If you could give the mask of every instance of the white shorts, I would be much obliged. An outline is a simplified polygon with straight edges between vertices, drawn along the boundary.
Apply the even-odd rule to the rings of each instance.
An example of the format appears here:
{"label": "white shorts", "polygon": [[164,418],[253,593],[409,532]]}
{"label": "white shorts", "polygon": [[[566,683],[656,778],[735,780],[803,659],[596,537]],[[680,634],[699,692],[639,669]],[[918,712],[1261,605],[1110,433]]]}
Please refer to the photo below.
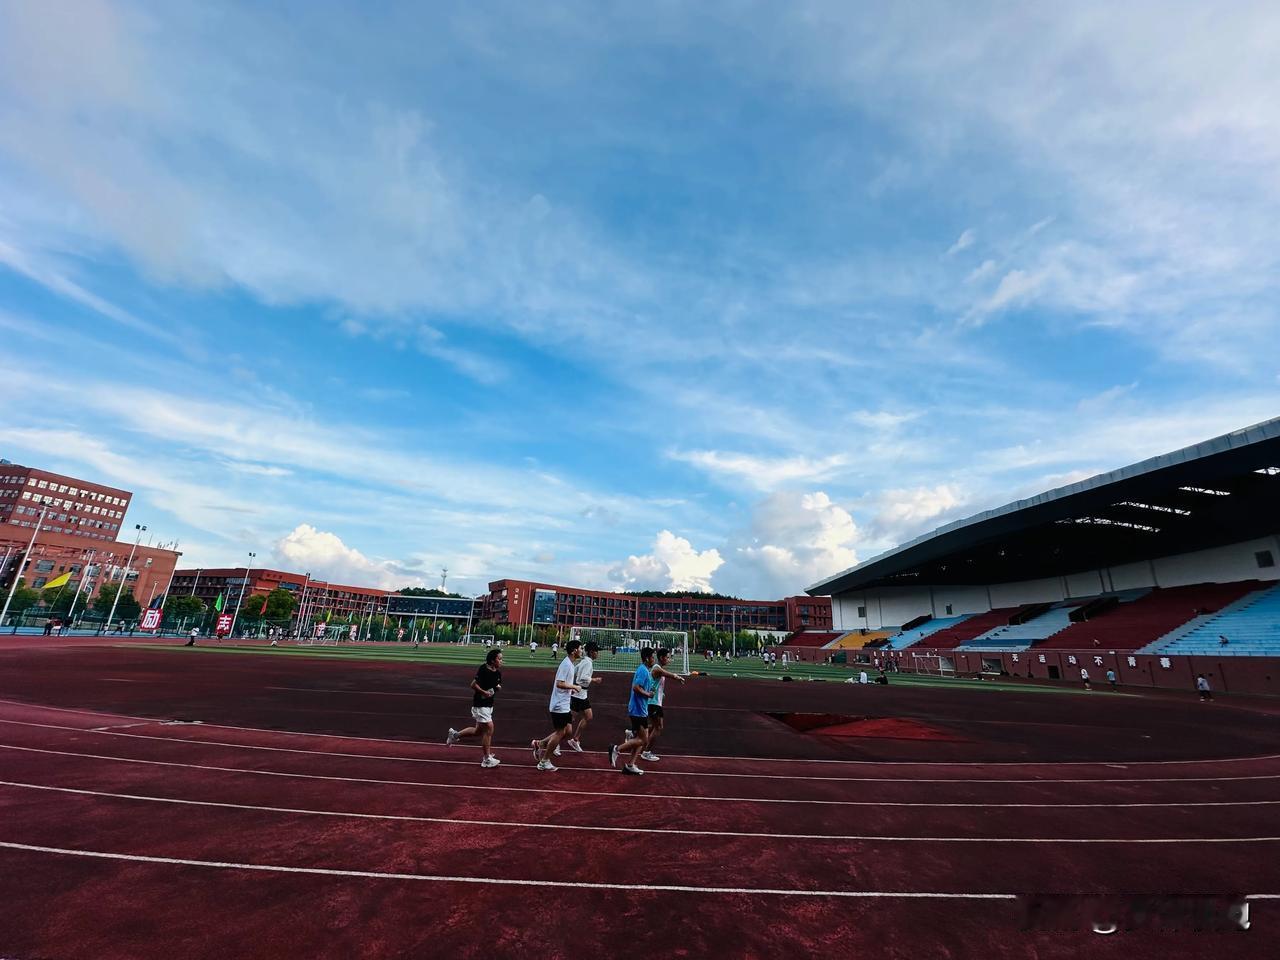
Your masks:
{"label": "white shorts", "polygon": [[480,723],[488,724],[493,722],[493,707],[477,707],[473,706],[471,709],[471,714],[475,722]]}

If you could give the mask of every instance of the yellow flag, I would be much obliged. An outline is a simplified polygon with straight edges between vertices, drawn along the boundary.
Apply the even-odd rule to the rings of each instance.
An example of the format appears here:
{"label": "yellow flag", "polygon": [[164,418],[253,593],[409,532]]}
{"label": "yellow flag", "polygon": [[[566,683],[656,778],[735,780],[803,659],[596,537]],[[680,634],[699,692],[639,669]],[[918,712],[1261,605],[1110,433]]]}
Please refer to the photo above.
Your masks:
{"label": "yellow flag", "polygon": [[57,577],[45,584],[41,589],[46,590],[63,586],[68,583],[71,575],[69,572]]}

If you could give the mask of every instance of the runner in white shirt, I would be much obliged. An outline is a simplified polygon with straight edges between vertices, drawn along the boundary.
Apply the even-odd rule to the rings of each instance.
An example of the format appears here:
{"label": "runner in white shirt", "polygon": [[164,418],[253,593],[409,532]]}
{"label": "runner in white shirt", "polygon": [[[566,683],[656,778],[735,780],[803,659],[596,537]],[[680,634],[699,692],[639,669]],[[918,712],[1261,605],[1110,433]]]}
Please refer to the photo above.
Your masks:
{"label": "runner in white shirt", "polygon": [[566,740],[570,748],[577,752],[583,752],[581,741],[582,733],[593,716],[589,697],[590,687],[601,682],[602,678],[594,677],[594,660],[601,648],[594,640],[586,642],[584,649],[585,654],[574,666],[574,682],[581,690],[570,699],[573,722],[570,735]]}
{"label": "runner in white shirt", "polygon": [[549,708],[553,731],[544,739],[530,741],[539,771],[557,771],[549,757],[558,747],[559,742],[568,734],[571,721],[571,699],[573,695],[581,693],[581,688],[574,683],[574,668],[581,655],[581,643],[577,640],[570,640],[566,646],[566,655],[558,667],[551,694]]}
{"label": "runner in white shirt", "polygon": [[656,663],[651,669],[651,675],[657,683],[654,692],[648,703],[649,735],[645,749],[640,758],[653,763],[661,759],[652,750],[653,744],[664,729],[664,703],[666,678],[672,678],[683,684],[687,681],[684,677],[667,669],[670,658],[670,651],[666,648],[659,648],[656,655]]}

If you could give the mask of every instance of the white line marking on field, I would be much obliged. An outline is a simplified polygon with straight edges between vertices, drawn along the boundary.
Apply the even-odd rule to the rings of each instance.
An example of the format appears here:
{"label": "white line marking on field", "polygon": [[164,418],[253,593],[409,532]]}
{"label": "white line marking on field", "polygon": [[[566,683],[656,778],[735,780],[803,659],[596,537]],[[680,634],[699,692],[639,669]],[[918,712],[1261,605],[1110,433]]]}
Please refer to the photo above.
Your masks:
{"label": "white line marking on field", "polygon": [[1017,900],[1016,895],[1001,893],[958,893],[784,889],[719,887],[519,879],[415,874],[211,861],[126,854],[50,847],[0,841],[0,848],[69,856],[135,862],[228,869],[360,878],[440,882],[491,885],[633,891],[744,895],[786,896],[817,898],[1003,900]]}
{"label": "white line marking on field", "polygon": [[[736,773],[709,771],[674,771],[649,768],[646,774],[662,777],[798,781],[809,782],[922,784],[1042,784],[1179,783],[1224,782],[1280,779],[1280,774],[1225,777],[1047,778],[1012,779],[974,778],[852,777]],[[33,722],[0,719],[0,723],[80,733],[91,733],[166,743],[180,743],[236,749],[365,760],[472,766],[476,762],[434,758],[365,754],[235,743],[216,740],[118,733],[108,728],[81,728]],[[561,767],[561,771],[569,773],[607,774],[617,772],[608,767]],[[507,747],[502,749],[524,753],[528,748]],[[532,764],[507,763],[512,767],[532,767]],[[203,724],[206,728],[220,726],[215,724]],[[597,751],[584,751],[589,756]],[[162,721],[168,725],[176,721]]]}
{"label": "white line marking on field", "polygon": [[753,803],[773,805],[800,805],[854,807],[920,807],[1061,809],[1066,808],[1171,807],[1259,805],[1275,803],[1270,801],[1184,803],[1022,804],[954,803],[858,801],[797,798],[773,798],[654,794],[638,794],[619,792],[393,780],[372,778],[346,777],[218,766],[102,755],[0,744],[0,749],[125,763],[258,776],[266,776],[345,783],[352,783],[491,792],[524,793],[571,796],[616,797],[650,800]]}
{"label": "white line marking on field", "polygon": [[[812,840],[830,842],[873,842],[1111,844],[1240,843],[1280,842],[1280,837],[1212,838],[1058,838],[901,836],[766,833],[762,832],[602,826],[577,823],[565,824],[448,818],[295,808],[126,794],[0,780],[0,786],[115,799],[287,814],[467,826],[494,827],[508,829],[541,829],[633,834],[654,834],[711,837],[749,838],[771,840]],[[927,806],[948,806],[942,803]]]}
{"label": "white line marking on field", "polygon": [[[71,730],[75,730],[83,732],[106,732],[119,729],[124,729],[142,726],[148,726],[156,722],[154,721],[145,721],[125,724],[111,725],[85,729],[81,728],[66,728]],[[21,723],[18,721],[6,721],[4,722]]]}

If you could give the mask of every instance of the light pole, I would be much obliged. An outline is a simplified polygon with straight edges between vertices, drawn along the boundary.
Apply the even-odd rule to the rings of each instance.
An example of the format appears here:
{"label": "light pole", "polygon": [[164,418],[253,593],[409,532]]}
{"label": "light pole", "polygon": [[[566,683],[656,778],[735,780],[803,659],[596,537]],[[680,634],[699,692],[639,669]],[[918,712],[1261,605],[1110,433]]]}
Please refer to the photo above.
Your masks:
{"label": "light pole", "polygon": [[121,595],[127,582],[130,567],[137,547],[140,542],[141,534],[147,530],[146,525],[135,524],[136,534],[135,543],[129,554],[120,583],[117,589],[108,615],[103,628],[105,631],[109,631]]}
{"label": "light pole", "polygon": [[242,604],[245,588],[250,575],[252,562],[256,557],[256,553],[248,552],[249,564],[246,568],[245,576],[242,579],[241,586],[236,607],[228,636],[234,636],[235,625],[238,618],[238,614]]}
{"label": "light pole", "polygon": [[[41,502],[41,510],[33,531],[25,556],[30,557],[42,523],[49,506],[48,498],[43,498]],[[3,624],[4,620],[8,613],[22,570],[22,565],[20,561],[18,568],[15,572],[12,584],[4,605],[0,612],[0,624]],[[13,630],[16,634],[16,624]]]}
{"label": "light pole", "polygon": [[67,615],[67,621],[69,628],[74,622],[74,612],[75,606],[81,591],[90,580],[90,572],[97,549],[92,549],[88,551],[87,560],[82,572],[82,577],[77,585],[77,589]]}

